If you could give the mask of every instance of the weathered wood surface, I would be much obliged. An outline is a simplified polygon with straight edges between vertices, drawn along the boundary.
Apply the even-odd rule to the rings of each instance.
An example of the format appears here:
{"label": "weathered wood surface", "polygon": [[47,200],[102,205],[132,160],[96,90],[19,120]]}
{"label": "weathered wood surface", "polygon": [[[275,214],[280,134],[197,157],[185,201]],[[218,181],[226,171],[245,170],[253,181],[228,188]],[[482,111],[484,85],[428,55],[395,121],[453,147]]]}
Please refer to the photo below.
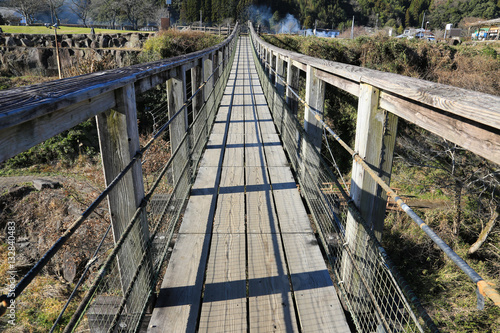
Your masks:
{"label": "weathered wood surface", "polygon": [[[273,123],[259,118],[268,116],[263,109],[260,113],[252,103],[262,91],[255,80],[241,80],[247,75],[257,75],[249,57],[245,57],[239,62],[237,76],[230,83],[239,85],[244,89],[225,89],[242,93],[220,108],[223,114],[217,117],[221,125],[213,128],[219,132],[212,134],[204,156],[210,161],[203,161],[190,198],[180,231],[182,235],[180,250],[176,246],[163,283],[159,301],[160,307],[155,309],[150,326],[163,327],[163,331],[190,331],[198,324],[199,331],[208,332],[249,331],[270,332],[298,332],[300,326],[304,332],[332,331],[332,327],[347,333],[345,318],[326,266],[312,232],[309,220],[290,170],[287,166],[271,167],[266,161],[282,165],[284,155]],[[232,123],[244,124],[243,133],[231,134]],[[243,38],[239,46],[244,54],[249,54],[248,40]],[[203,293],[199,285],[199,274],[206,271]],[[188,247],[189,237],[193,237],[193,255]],[[198,316],[200,322],[194,324],[189,321]],[[219,156],[219,165],[207,167],[216,161]],[[217,182],[217,172],[221,172],[220,183]],[[198,296],[190,294],[194,290],[199,292]],[[202,310],[195,314],[195,306]],[[240,154],[245,163],[240,165]],[[294,301],[292,289],[296,294]],[[255,85],[250,89],[251,81]]]}

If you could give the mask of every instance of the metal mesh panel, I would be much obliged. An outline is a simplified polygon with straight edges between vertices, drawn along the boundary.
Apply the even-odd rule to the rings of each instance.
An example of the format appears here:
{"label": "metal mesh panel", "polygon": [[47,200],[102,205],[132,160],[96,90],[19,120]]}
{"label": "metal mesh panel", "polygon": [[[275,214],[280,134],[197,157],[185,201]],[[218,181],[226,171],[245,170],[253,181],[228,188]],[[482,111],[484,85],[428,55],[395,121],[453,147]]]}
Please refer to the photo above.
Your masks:
{"label": "metal mesh panel", "polygon": [[[332,166],[325,160],[309,141],[303,128],[276,90],[264,68],[259,62],[254,48],[254,58],[263,89],[276,125],[280,132],[283,144],[299,182],[301,193],[306,200],[313,216],[321,243],[331,265],[334,278],[343,300],[352,315],[356,327],[359,332],[414,332],[423,331],[420,324],[387,264],[383,252],[375,238],[363,221],[356,220],[356,230],[347,227],[348,211],[354,216],[359,215],[348,201],[341,196],[341,188],[332,170]],[[355,249],[351,244],[356,244]]]}

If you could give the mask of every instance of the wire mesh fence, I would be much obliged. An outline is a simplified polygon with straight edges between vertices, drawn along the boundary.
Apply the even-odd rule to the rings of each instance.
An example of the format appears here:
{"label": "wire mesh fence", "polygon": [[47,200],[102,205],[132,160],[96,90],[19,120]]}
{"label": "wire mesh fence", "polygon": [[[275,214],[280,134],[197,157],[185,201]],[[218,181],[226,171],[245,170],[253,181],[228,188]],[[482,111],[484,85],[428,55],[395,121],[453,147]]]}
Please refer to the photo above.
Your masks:
{"label": "wire mesh fence", "polygon": [[[333,171],[333,166],[322,157],[320,153],[311,143],[302,125],[290,109],[270,79],[269,72],[261,62],[254,47],[254,57],[259,77],[275,123],[295,174],[300,185],[300,190],[310,209],[315,223],[317,233],[331,266],[335,282],[359,332],[423,332],[422,319],[418,319],[398,283],[399,276],[395,276],[386,254],[365,222],[361,220],[359,214],[350,202],[345,190],[339,183]],[[348,223],[348,210],[356,219],[356,223]]]}
{"label": "wire mesh fence", "polygon": [[[146,310],[149,298],[153,295],[172,241],[175,227],[180,218],[189,195],[189,190],[205,145],[230,72],[230,65],[220,70],[220,76],[205,104],[196,115],[191,115],[192,122],[168,161],[162,168],[146,196],[148,203],[140,208],[119,241],[102,268],[98,277],[94,282],[86,299],[80,305],[81,311],[76,313],[74,317],[79,330],[89,329],[93,332],[136,332],[140,326],[142,317]],[[126,260],[127,265],[119,263]],[[232,52],[230,64],[234,56]],[[164,136],[170,134],[167,130]],[[140,221],[147,220],[147,224]]]}

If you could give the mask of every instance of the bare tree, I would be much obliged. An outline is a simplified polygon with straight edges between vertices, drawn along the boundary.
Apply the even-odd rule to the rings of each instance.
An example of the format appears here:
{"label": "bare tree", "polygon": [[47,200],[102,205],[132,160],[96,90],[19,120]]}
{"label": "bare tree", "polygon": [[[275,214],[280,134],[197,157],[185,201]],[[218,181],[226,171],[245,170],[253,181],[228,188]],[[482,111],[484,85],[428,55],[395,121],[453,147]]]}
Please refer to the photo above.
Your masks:
{"label": "bare tree", "polygon": [[59,16],[58,16],[60,11],[64,5],[66,0],[44,0],[46,5],[50,8],[49,9],[51,16],[51,23],[53,24],[58,22],[59,20]]}
{"label": "bare tree", "polygon": [[122,3],[118,0],[93,0],[92,3],[91,17],[96,21],[104,23],[109,23],[114,29],[120,18],[122,10]]}
{"label": "bare tree", "polygon": [[41,11],[42,7],[42,3],[38,0],[12,0],[8,2],[9,6],[13,8],[21,15],[25,18],[27,25],[31,25],[34,20],[34,16]]}
{"label": "bare tree", "polygon": [[85,26],[87,26],[88,19],[89,19],[92,7],[91,6],[91,0],[71,0],[72,4],[71,8],[74,13],[80,18]]}
{"label": "bare tree", "polygon": [[135,0],[125,0],[121,2],[123,10],[128,20],[132,25],[134,30],[137,30],[138,24],[140,21],[152,16],[154,6],[152,2],[148,0],[139,1]]}

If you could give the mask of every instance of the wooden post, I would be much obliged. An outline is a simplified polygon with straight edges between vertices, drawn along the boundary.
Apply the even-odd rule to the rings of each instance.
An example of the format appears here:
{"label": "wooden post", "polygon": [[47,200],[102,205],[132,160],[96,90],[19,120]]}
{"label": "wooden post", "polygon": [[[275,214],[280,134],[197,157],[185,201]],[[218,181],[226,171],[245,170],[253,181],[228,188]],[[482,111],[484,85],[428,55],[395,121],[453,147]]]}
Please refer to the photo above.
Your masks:
{"label": "wooden post", "polygon": [[269,73],[269,79],[272,84],[274,84],[273,80],[274,74],[273,69],[275,68],[273,65],[273,61],[274,57],[273,52],[272,50],[268,50],[268,55]]}
{"label": "wooden post", "polygon": [[[137,122],[136,103],[134,82],[124,87],[115,91],[116,106],[115,110],[109,110],[96,116],[103,167],[106,185],[109,185],[131,160],[140,149],[139,136]],[[144,188],[141,164],[139,160],[108,195],[108,202],[112,224],[114,241],[117,242],[128,225],[144,197]],[[146,213],[145,211],[136,227],[129,236],[129,240],[125,242],[118,256],[118,262],[122,291],[126,291],[130,283],[146,249],[146,244],[149,239],[149,232]],[[152,276],[144,270],[136,282],[140,286],[150,287],[151,283],[148,279]],[[131,294],[129,304],[139,301],[133,298],[143,296],[150,291],[135,289],[135,293]]]}
{"label": "wooden post", "polygon": [[[308,179],[308,182],[316,183],[320,181],[319,178],[320,160],[318,155],[309,150],[315,149],[320,152],[322,144],[322,135],[323,131],[322,126],[306,105],[304,113],[304,128],[310,140],[311,144],[307,144],[304,140],[302,147],[302,169],[301,176],[303,180]],[[317,70],[307,64],[306,81],[306,90],[305,101],[309,107],[317,113],[323,118],[325,91],[325,82],[316,77],[316,72]]]}
{"label": "wooden post", "polygon": [[[317,70],[309,65],[307,65],[306,80],[306,90],[305,101],[308,106],[323,117],[325,89],[325,82],[317,78],[316,73]],[[314,147],[319,151],[321,150],[322,138],[322,126],[306,106],[304,116],[304,129],[308,134]]]}
{"label": "wooden post", "polygon": [[[204,63],[202,59],[198,59],[196,66],[192,67],[190,71],[191,73],[191,80],[192,84],[191,85],[192,95],[194,95],[197,91],[203,82],[203,69]],[[201,109],[204,101],[203,91],[201,91],[193,97],[192,101],[193,115],[193,120]]]}
{"label": "wooden post", "polygon": [[[361,84],[359,98],[355,144],[355,151],[370,164],[388,184],[390,180],[397,127],[397,116],[383,110],[379,109],[379,90],[367,84]],[[350,193],[354,203],[359,209],[364,220],[373,227],[376,237],[381,240],[387,200],[387,196],[376,183],[357,162],[353,162],[351,185]],[[354,256],[358,259],[357,263],[362,271],[369,272],[369,262],[365,260],[368,236],[361,226],[349,212],[347,219],[346,236],[347,243]],[[342,278],[348,291],[355,296],[354,299],[360,299],[360,303],[354,306],[354,310],[362,312],[371,310],[361,307],[365,303],[362,298],[369,297],[363,292],[360,280],[353,277],[353,267],[346,254],[342,263]],[[365,276],[369,284],[374,277]]]}
{"label": "wooden post", "polygon": [[[215,111],[213,110],[214,106],[214,101],[215,99],[212,93],[214,85],[214,81],[212,77],[210,80],[208,80],[204,88],[204,100],[206,104],[205,109],[206,107],[206,116],[207,116],[206,120],[208,124],[208,122],[211,116]],[[204,64],[203,73],[205,82],[208,79],[212,73],[213,69],[213,54],[211,54],[202,60]],[[206,131],[207,129],[207,135],[209,135],[210,127],[209,129],[207,125]]]}
{"label": "wooden post", "polygon": [[[173,77],[167,81],[167,89],[168,107],[169,117],[171,118],[180,110],[184,103],[186,98],[186,73],[183,66],[176,69],[178,70],[177,77]],[[188,124],[187,119],[187,108],[184,108],[183,112],[176,117],[169,125],[170,137],[170,141],[172,152],[174,152],[180,144],[183,137],[187,129]],[[182,163],[178,163],[173,166],[173,184],[179,179],[183,167]],[[182,149],[179,153],[183,158],[187,158],[188,153],[186,144],[186,149]]]}
{"label": "wooden post", "polygon": [[289,88],[286,91],[286,97],[287,103],[290,108],[292,112],[296,117],[298,109],[298,100],[296,96],[291,92],[290,88],[291,88],[298,92],[300,79],[300,69],[294,66],[293,65],[293,61],[288,57],[287,64],[287,84]]}
{"label": "wooden post", "polygon": [[[285,85],[282,80],[284,80],[285,70],[284,65],[284,61],[279,54],[277,54],[276,59],[276,69],[277,73],[275,85],[277,89],[279,95],[283,98],[285,95]],[[280,76],[280,78],[277,77]]]}
{"label": "wooden post", "polygon": [[60,56],[58,39],[57,30],[58,29],[55,25],[54,27],[55,39],[56,55],[58,70],[59,79],[63,79],[62,78],[61,61]]}

